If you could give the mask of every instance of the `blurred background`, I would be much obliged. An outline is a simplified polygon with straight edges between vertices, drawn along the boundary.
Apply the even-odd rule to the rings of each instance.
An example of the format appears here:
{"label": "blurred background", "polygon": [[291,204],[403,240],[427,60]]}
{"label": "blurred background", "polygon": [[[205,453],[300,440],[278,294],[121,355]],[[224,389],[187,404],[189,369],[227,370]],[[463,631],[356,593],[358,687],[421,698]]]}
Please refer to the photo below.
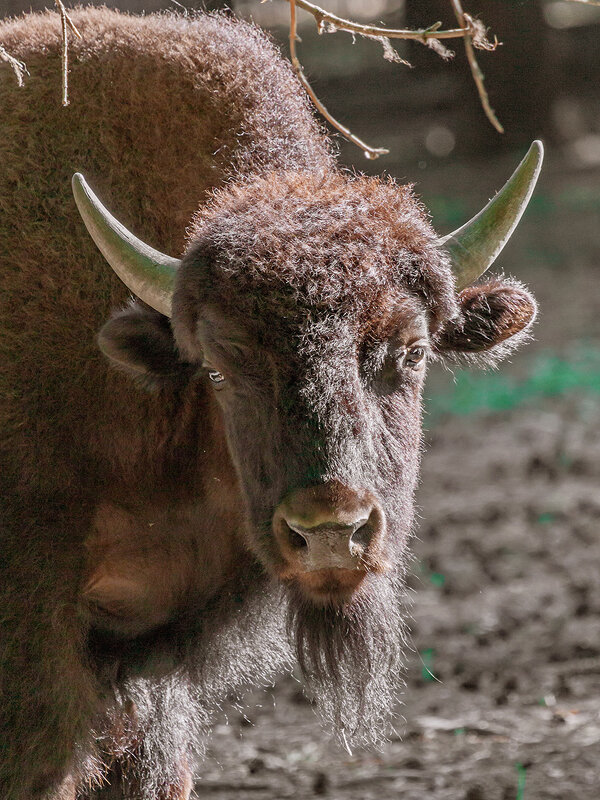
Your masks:
{"label": "blurred background", "polygon": [[[570,797],[595,800],[600,796],[600,285],[600,6],[564,0],[463,0],[465,11],[480,18],[502,44],[492,53],[477,51],[491,103],[506,131],[499,135],[484,117],[460,40],[446,42],[457,54],[450,62],[420,44],[394,40],[394,48],[412,67],[385,61],[380,43],[340,33],[318,35],[313,17],[299,9],[299,56],[314,89],[333,115],[371,145],[388,147],[391,154],[369,162],[359,150],[338,137],[342,161],[351,168],[414,183],[441,234],[456,228],[479,210],[510,175],[534,137],[545,140],[546,160],[535,197],[496,267],[529,285],[541,302],[534,340],[495,373],[433,368],[428,379],[426,403],[426,446],[419,500],[422,516],[414,545],[412,631],[407,657],[406,694],[396,734],[382,753],[344,753],[331,744],[293,678],[284,679],[268,693],[257,692],[239,709],[234,701],[217,726],[197,785],[200,796],[270,798],[327,796],[341,800],[392,797],[414,800],[535,800]],[[320,5],[339,16],[394,27],[423,28],[441,20],[444,27],[456,27],[449,0],[321,0]],[[227,9],[268,29],[287,53],[289,6],[284,0],[237,0],[175,3],[164,0],[107,0],[106,5],[137,13],[168,9]],[[53,6],[52,0],[0,0],[0,17]]]}

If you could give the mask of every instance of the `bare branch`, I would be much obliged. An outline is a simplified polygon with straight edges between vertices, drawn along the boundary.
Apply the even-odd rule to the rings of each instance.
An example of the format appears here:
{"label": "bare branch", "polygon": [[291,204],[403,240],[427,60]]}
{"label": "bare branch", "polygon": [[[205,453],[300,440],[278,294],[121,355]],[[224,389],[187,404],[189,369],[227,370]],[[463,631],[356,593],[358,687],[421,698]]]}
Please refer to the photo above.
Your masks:
{"label": "bare branch", "polygon": [[339,17],[314,4],[308,0],[286,0],[290,5],[291,22],[290,27],[290,52],[292,64],[299,79],[320,113],[339,131],[348,139],[362,148],[368,158],[374,158],[386,151],[368,146],[332,117],[316,96],[305,76],[296,54],[296,7],[301,8],[311,14],[315,19],[319,33],[342,31],[380,41],[384,50],[384,58],[409,65],[392,48],[390,39],[406,39],[418,41],[428,46],[444,58],[451,58],[454,54],[444,46],[440,40],[462,37],[471,70],[485,114],[498,132],[503,132],[503,128],[490,105],[487,93],[484,86],[484,78],[474,54],[474,48],[486,50],[495,50],[498,44],[496,38],[493,43],[488,40],[485,26],[463,11],[460,0],[451,0],[460,28],[456,29],[440,30],[441,23],[437,22],[427,28],[419,30],[395,29],[362,24]]}
{"label": "bare branch", "polygon": [[[378,26],[364,25],[335,15],[306,0],[293,0],[295,5],[310,13],[315,19],[320,33],[342,31],[371,38],[394,38],[419,41],[425,44],[431,39],[441,39],[460,38],[464,37],[464,25],[457,29],[441,30],[441,23],[437,22],[427,28],[418,30],[394,29]],[[292,0],[286,0],[291,4]]]}
{"label": "bare branch", "polygon": [[24,75],[29,74],[25,64],[9,54],[1,44],[0,47],[0,59],[8,64],[13,70],[15,74],[17,82],[21,88],[24,84]]}
{"label": "bare branch", "polygon": [[80,33],[72,21],[63,4],[62,0],[54,0],[55,5],[59,12],[61,17],[62,33],[62,106],[69,106],[68,91],[68,28],[79,38],[82,38]]}
{"label": "bare branch", "polygon": [[367,159],[375,159],[381,155],[389,153],[388,149],[371,147],[356,136],[345,126],[336,120],[318,98],[306,78],[296,53],[296,41],[298,41],[296,15],[296,0],[287,0],[290,4],[290,30],[289,37],[290,59],[295,72],[302,85],[320,114],[347,139],[362,149]]}
{"label": "bare branch", "polygon": [[[475,25],[475,21],[463,11],[460,0],[451,0],[456,17],[464,32],[464,39],[465,49],[471,70],[480,98],[483,109],[490,122],[499,133],[503,133],[504,129],[499,121],[490,105],[488,96],[484,84],[484,76],[475,57],[473,46],[474,37],[472,32]],[[490,47],[485,47],[485,49],[495,49],[497,42]]]}

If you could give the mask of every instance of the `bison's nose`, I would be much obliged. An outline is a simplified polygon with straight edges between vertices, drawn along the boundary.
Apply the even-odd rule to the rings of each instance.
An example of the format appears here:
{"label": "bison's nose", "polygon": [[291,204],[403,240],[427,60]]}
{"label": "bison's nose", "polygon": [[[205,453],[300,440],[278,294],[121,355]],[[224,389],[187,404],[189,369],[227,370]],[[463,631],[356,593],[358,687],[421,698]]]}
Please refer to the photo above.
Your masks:
{"label": "bison's nose", "polygon": [[382,533],[383,517],[380,507],[369,493],[351,490],[336,483],[298,490],[287,497],[278,507],[274,516],[274,529],[281,551],[288,565],[297,570],[308,572],[326,569],[365,569],[368,556],[372,554]]}
{"label": "bison's nose", "polygon": [[305,570],[309,571],[327,568],[338,568],[351,569],[358,568],[372,535],[372,530],[368,523],[368,517],[364,517],[350,524],[341,525],[335,522],[324,523],[306,528],[294,520],[286,519],[285,522],[289,529],[289,539],[291,547],[296,551],[297,560],[302,563]]}

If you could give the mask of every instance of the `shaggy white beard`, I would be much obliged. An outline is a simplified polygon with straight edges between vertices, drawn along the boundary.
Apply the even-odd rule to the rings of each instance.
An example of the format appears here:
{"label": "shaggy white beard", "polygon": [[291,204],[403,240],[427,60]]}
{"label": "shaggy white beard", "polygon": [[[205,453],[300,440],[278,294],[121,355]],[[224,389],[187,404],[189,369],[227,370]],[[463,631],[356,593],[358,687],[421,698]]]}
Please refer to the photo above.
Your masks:
{"label": "shaggy white beard", "polygon": [[339,606],[318,606],[308,600],[295,585],[289,586],[288,631],[294,645],[306,688],[317,702],[317,712],[325,726],[341,739],[343,744],[377,746],[387,740],[399,693],[404,684],[402,677],[403,652],[406,641],[406,592],[402,578],[397,575],[368,576],[358,594],[347,604]]}

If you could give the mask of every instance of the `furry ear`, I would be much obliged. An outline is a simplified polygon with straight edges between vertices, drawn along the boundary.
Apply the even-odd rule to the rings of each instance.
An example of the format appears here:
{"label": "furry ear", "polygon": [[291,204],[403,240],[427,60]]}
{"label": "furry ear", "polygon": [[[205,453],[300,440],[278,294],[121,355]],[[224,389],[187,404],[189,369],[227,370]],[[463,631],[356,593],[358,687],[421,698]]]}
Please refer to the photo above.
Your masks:
{"label": "furry ear", "polygon": [[485,284],[465,288],[458,296],[461,313],[459,317],[448,322],[436,337],[436,349],[443,355],[447,354],[463,355],[489,353],[487,361],[494,361],[506,355],[521,343],[537,314],[537,304],[532,294],[517,282],[505,280],[496,279]]}
{"label": "furry ear", "polygon": [[168,318],[157,312],[139,300],[135,300],[125,309],[115,314],[101,329],[97,337],[98,345],[105,356],[115,365],[134,377],[155,380],[174,375],[181,371],[182,364],[177,351]]}

